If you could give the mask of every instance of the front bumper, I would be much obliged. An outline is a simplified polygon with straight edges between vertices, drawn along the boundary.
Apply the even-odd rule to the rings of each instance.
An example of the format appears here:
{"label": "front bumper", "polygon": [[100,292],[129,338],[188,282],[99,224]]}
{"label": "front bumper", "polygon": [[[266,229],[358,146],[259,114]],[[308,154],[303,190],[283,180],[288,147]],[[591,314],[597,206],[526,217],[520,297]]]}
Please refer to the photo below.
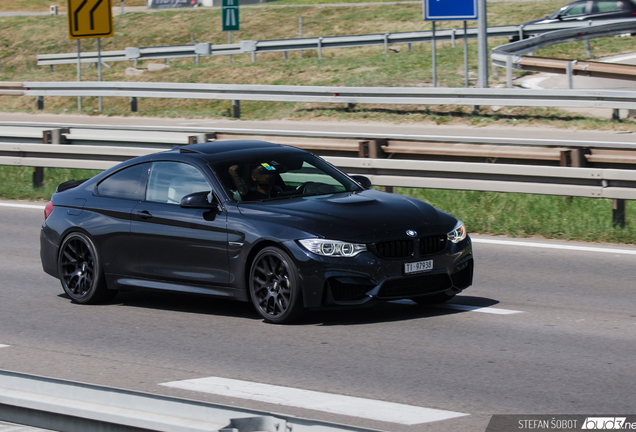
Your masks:
{"label": "front bumper", "polygon": [[[406,258],[381,258],[369,251],[352,258],[337,258],[321,257],[305,252],[304,259],[297,262],[300,276],[302,280],[304,305],[308,308],[363,305],[375,301],[384,301],[432,296],[441,293],[455,294],[461,292],[472,284],[474,264],[471,239],[469,237],[457,244],[449,243],[444,250],[436,254],[423,256],[416,253]],[[418,262],[425,260],[433,260],[433,268],[429,271],[405,275],[405,263]]]}

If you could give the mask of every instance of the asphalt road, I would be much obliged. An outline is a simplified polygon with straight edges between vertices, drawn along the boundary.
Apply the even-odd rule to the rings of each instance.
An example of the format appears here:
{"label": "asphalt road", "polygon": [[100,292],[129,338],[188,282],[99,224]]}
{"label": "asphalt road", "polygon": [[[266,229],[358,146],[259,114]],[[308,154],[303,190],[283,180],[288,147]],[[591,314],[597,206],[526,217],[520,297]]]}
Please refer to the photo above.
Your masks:
{"label": "asphalt road", "polygon": [[[544,241],[549,247],[525,247],[537,240],[515,240],[515,245],[487,244],[491,237],[475,236],[476,272],[474,285],[453,303],[482,307],[472,311],[396,304],[355,311],[312,312],[296,326],[265,325],[248,304],[211,299],[163,294],[122,293],[110,304],[98,306],[73,305],[63,294],[59,282],[42,272],[39,260],[39,230],[43,217],[40,209],[0,207],[0,346],[0,368],[15,371],[240,406],[391,431],[484,431],[492,414],[634,414],[636,335],[635,281],[636,247],[585,244],[592,250],[576,249],[580,244]],[[206,377],[222,377],[451,411],[469,415],[443,421],[407,425],[160,386],[165,382]],[[610,254],[601,251],[608,248],[618,249]],[[559,249],[566,244],[575,250]]]}

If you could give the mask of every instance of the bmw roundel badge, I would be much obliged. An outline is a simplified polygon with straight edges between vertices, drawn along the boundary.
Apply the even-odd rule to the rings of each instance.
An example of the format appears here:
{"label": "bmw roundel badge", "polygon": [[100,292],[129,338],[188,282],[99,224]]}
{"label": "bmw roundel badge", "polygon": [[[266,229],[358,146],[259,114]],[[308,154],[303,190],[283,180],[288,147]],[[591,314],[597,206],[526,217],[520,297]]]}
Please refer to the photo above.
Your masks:
{"label": "bmw roundel badge", "polygon": [[408,236],[413,237],[417,236],[417,232],[413,230],[407,230],[406,233]]}

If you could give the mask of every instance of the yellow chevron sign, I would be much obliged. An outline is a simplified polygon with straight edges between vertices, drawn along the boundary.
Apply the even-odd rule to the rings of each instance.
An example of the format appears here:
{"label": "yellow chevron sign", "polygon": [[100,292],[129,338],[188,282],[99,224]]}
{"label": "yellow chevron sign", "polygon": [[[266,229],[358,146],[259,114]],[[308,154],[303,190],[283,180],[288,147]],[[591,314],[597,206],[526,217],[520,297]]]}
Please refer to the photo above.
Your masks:
{"label": "yellow chevron sign", "polygon": [[111,37],[114,35],[111,0],[67,0],[67,11],[69,35],[70,39]]}

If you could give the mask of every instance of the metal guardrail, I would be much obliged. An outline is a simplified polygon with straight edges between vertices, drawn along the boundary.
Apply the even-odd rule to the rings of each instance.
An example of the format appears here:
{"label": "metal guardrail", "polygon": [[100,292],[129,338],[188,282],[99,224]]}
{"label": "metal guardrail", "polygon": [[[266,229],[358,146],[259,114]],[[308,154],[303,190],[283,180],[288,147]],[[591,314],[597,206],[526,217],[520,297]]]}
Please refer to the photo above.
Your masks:
{"label": "metal guardrail", "polygon": [[582,40],[586,42],[590,39],[625,34],[636,33],[636,19],[610,22],[600,22],[595,25],[552,31],[526,39],[499,46],[493,49],[490,56],[493,65],[506,68],[507,74],[508,87],[512,87],[511,76],[511,70],[515,69],[568,74],[571,82],[571,75],[579,75],[636,80],[636,66],[579,61],[529,57],[521,55],[549,46],[562,43]]}
{"label": "metal guardrail", "polygon": [[332,157],[327,160],[349,173],[367,175],[375,186],[465,190],[480,191],[524,193],[632,200],[636,198],[636,171],[627,170],[539,166],[431,161],[412,161],[385,159],[340,158]]}
{"label": "metal guardrail", "polygon": [[24,88],[21,82],[0,82],[0,95],[23,95]]}
{"label": "metal guardrail", "polygon": [[[389,186],[525,193],[636,200],[636,170],[628,170],[504,164],[384,159],[376,158],[355,158],[327,156],[325,158],[347,172],[368,175],[375,186]],[[165,150],[166,146],[148,147],[114,146],[97,145],[93,146],[57,144],[0,143],[0,164],[28,166],[97,169],[106,169],[128,158]]]}
{"label": "metal guardrail", "polygon": [[[504,141],[504,139],[400,135],[377,138],[372,135],[319,132],[308,134],[301,131],[250,131],[235,129],[181,133],[171,131],[160,133],[156,132],[89,129],[43,129],[10,127],[3,130],[4,134],[20,139],[21,142],[8,142],[6,137],[0,136],[0,164],[35,167],[33,177],[34,186],[42,186],[43,167],[56,167],[106,169],[128,158],[167,149],[171,143],[179,144],[205,142],[220,139],[262,139],[307,149],[322,155],[348,172],[368,175],[375,185],[391,188],[396,186],[576,196],[613,199],[613,225],[625,227],[625,199],[636,199],[636,170],[601,168],[606,166],[631,167],[636,163],[636,143],[615,142],[563,141],[548,143],[544,140],[522,139]],[[497,158],[522,162],[518,164],[491,163]],[[35,144],[30,140],[42,133],[44,144]],[[482,158],[490,163],[466,163],[473,158]],[[440,156],[444,159],[453,158],[464,162],[453,162],[434,160]],[[342,158],[341,155],[357,152],[358,158]],[[131,142],[137,133],[143,137],[135,143]],[[597,168],[582,168],[591,163],[598,164]],[[541,166],[526,165],[528,162],[545,164]],[[507,145],[488,145],[486,139],[494,143]],[[422,156],[429,160],[411,160]],[[469,143],[452,143],[462,139]],[[545,166],[557,163],[562,167]]]}
{"label": "metal guardrail", "polygon": [[368,429],[330,423],[271,413],[133,391],[55,379],[0,370],[0,420],[8,421],[13,423],[65,432],[102,432],[106,430],[113,432],[254,432],[373,432]]}
{"label": "metal guardrail", "polygon": [[[322,49],[343,48],[383,45],[386,52],[389,45],[432,42],[432,31],[385,33],[344,36],[331,36],[260,41],[246,40],[236,44],[226,44],[214,45],[210,43],[204,43],[162,47],[129,47],[122,51],[105,51],[101,53],[102,61],[144,60],[195,57],[215,55],[257,54],[267,52],[280,52],[304,50],[317,50],[320,58]],[[561,23],[488,27],[488,37],[509,37],[540,34],[560,29],[568,29],[582,27],[584,21]],[[37,65],[72,64],[77,62],[77,53],[68,53],[64,54],[37,54]],[[464,30],[460,28],[437,30],[434,37],[439,41],[453,41],[464,37]],[[80,59],[81,63],[97,62],[97,52],[81,53]],[[471,39],[477,38],[477,28],[467,28],[465,36]],[[589,21],[588,25],[597,26],[595,22]],[[628,20],[621,19],[612,22],[623,22]]]}
{"label": "metal guardrail", "polygon": [[636,167],[636,143],[613,141],[570,140],[429,135],[355,133],[320,131],[278,130],[232,128],[166,128],[146,127],[124,128],[117,126],[68,125],[62,129],[33,124],[18,126],[10,122],[0,122],[0,156],[23,155],[22,144],[37,145],[44,143],[56,143],[64,146],[40,147],[45,152],[52,152],[70,145],[79,150],[83,146],[92,149],[98,146],[108,146],[113,148],[113,155],[117,155],[117,147],[149,148],[157,151],[166,150],[175,145],[218,140],[245,139],[256,139],[299,147],[324,155],[372,157],[389,157],[395,159],[439,159],[456,161],[540,164],[546,165],[612,167]]}
{"label": "metal guardrail", "polygon": [[241,101],[262,101],[367,104],[449,105],[478,105],[597,108],[624,109],[636,109],[636,91],[627,91],[570,89],[560,90],[539,90],[492,88],[433,88],[411,87],[351,87],[215,84],[143,82],[24,82],[24,95],[42,98],[49,96],[97,96],[108,97],[210,99]]}

